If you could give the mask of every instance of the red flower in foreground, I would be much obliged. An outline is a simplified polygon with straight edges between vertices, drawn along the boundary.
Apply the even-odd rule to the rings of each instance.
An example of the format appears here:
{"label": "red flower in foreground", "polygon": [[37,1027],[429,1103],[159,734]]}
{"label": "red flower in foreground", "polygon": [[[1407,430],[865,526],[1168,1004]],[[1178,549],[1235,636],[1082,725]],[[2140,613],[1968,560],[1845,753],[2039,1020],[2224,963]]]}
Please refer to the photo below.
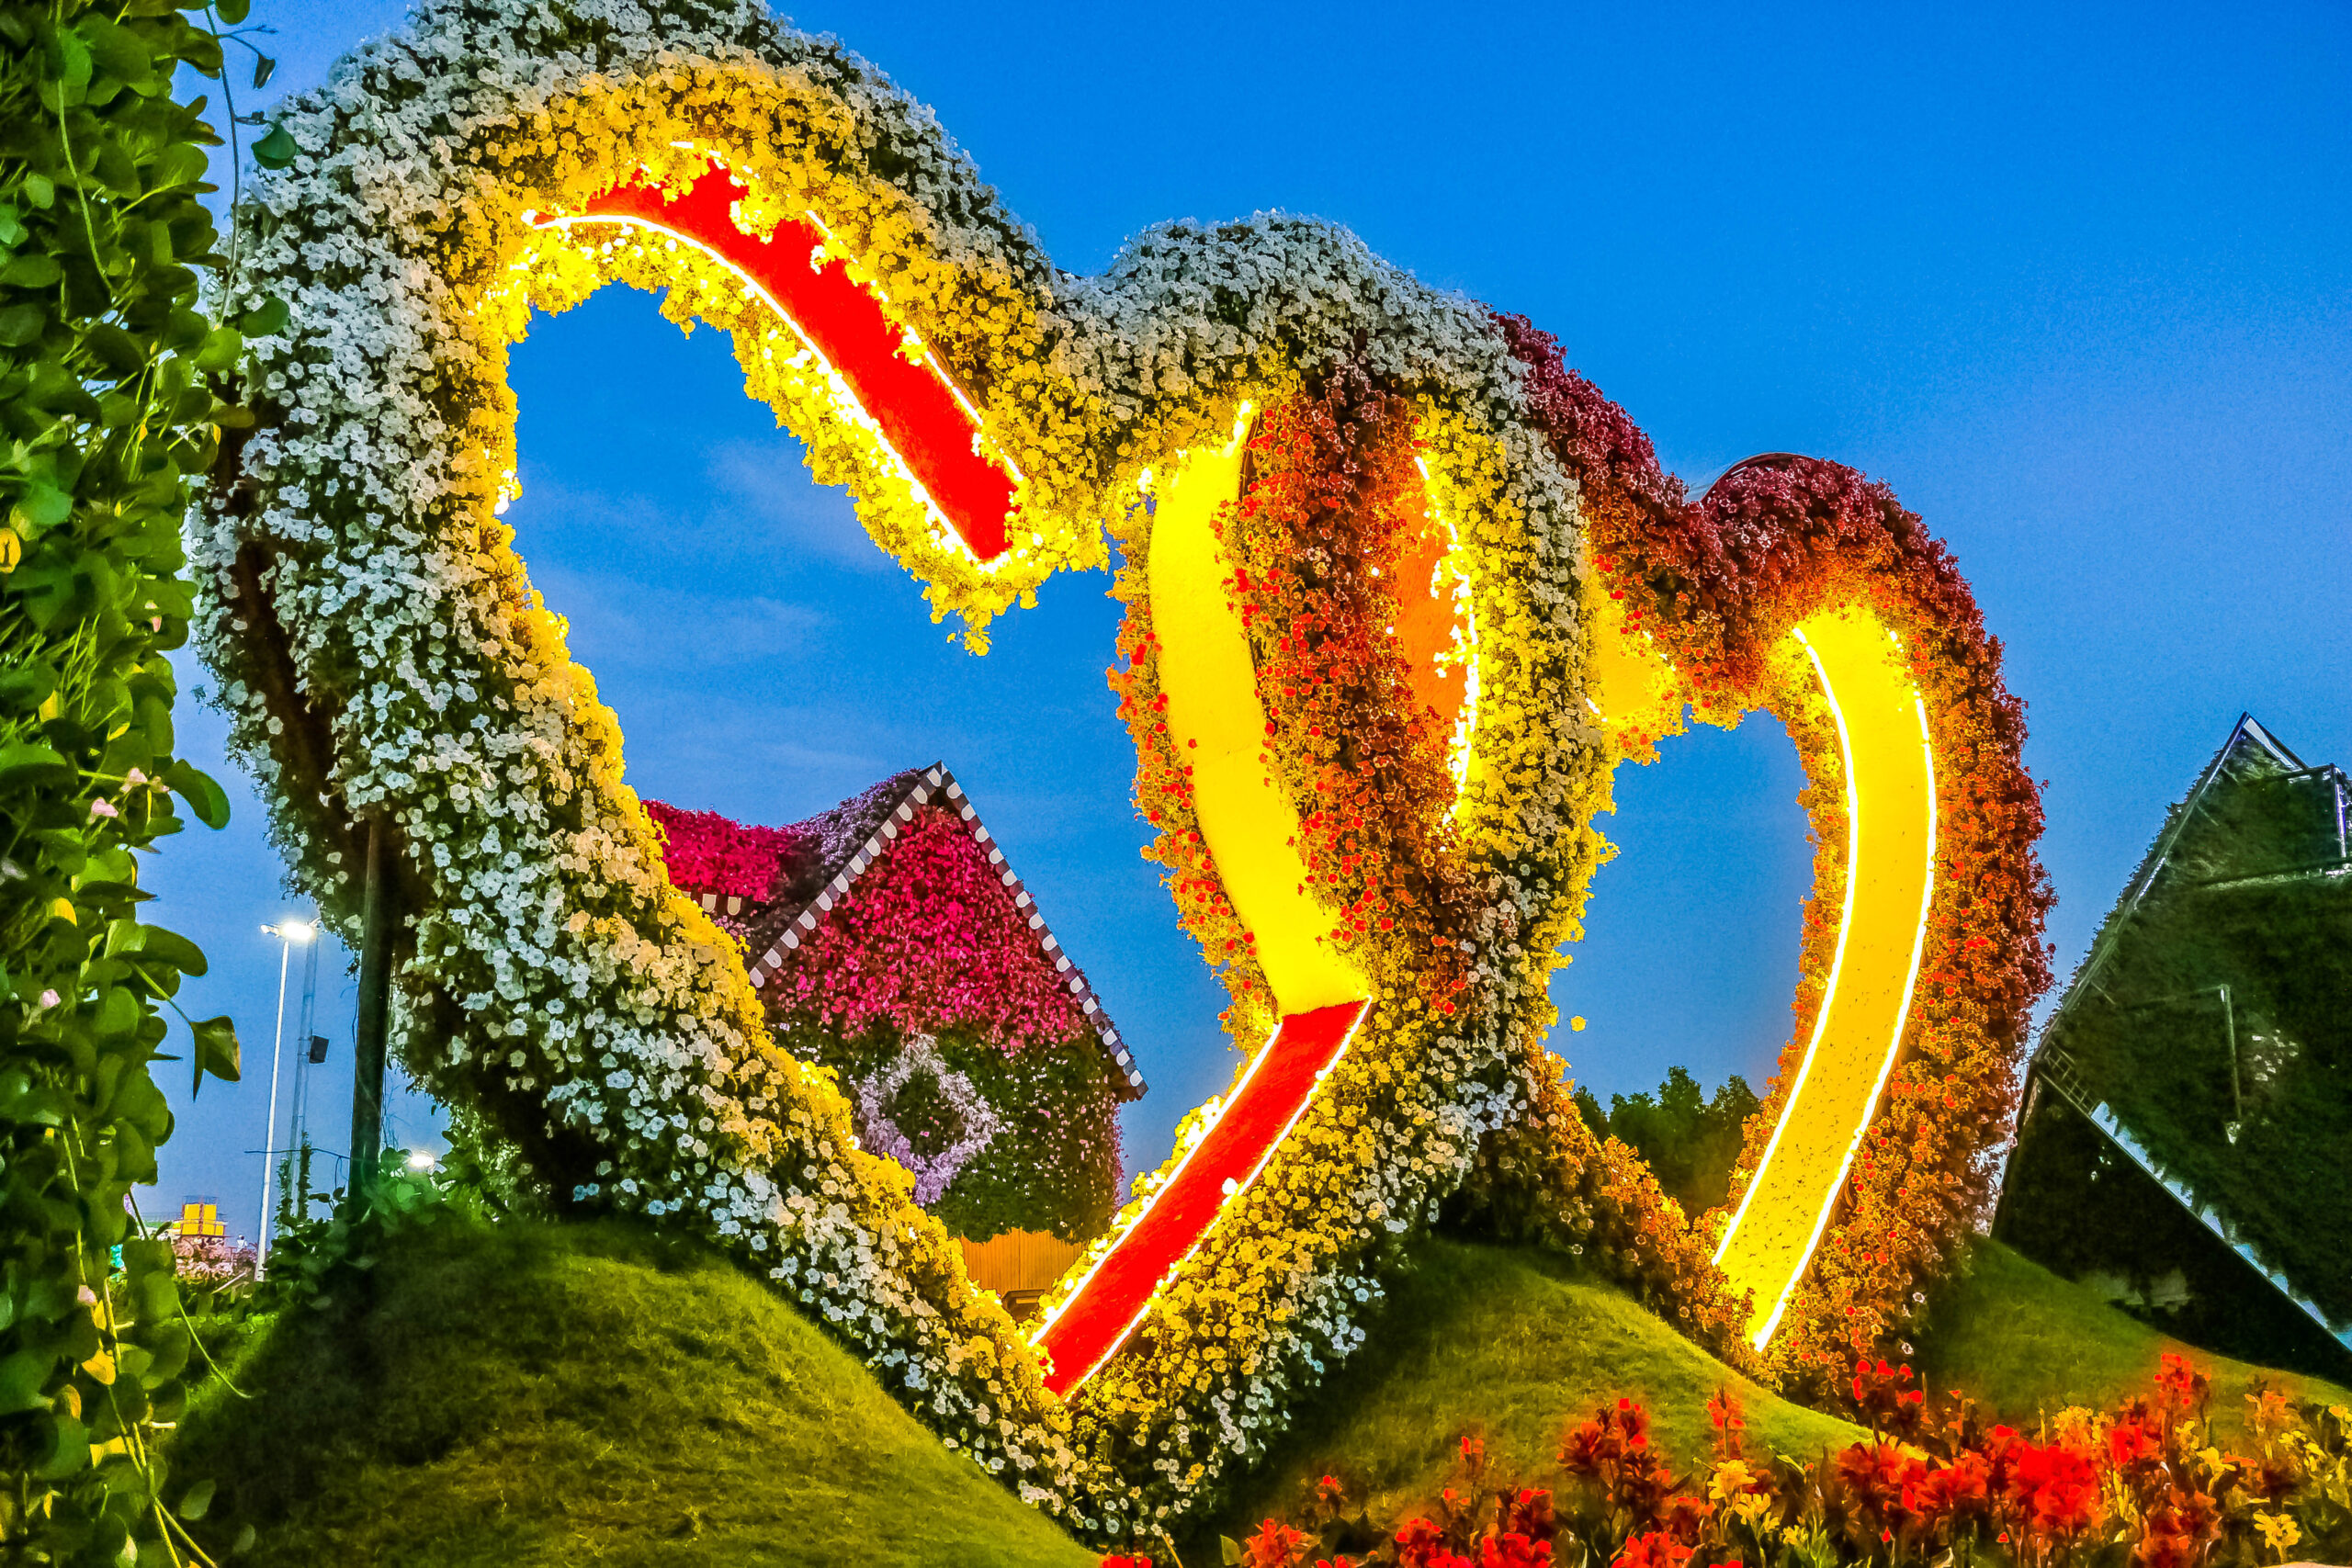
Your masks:
{"label": "red flower in foreground", "polygon": [[2210,1394],[2211,1379],[2177,1353],[2165,1353],[2160,1356],[2160,1366],[2154,1380],[2159,1406],[2170,1412],[2185,1414],[2201,1407]]}
{"label": "red flower in foreground", "polygon": [[1240,1544],[1240,1561],[1245,1568],[1290,1568],[1309,1539],[1302,1532],[1272,1518],[1262,1521],[1259,1533]]}
{"label": "red flower in foreground", "polygon": [[1396,1535],[1398,1568],[1477,1568],[1470,1560],[1453,1554],[1446,1542],[1442,1529],[1427,1517],[1417,1517],[1407,1522]]}
{"label": "red flower in foreground", "polygon": [[1682,1568],[1692,1553],[1692,1549],[1663,1532],[1652,1532],[1627,1540],[1615,1562],[1615,1568]]}
{"label": "red flower in foreground", "polygon": [[1553,1562],[1551,1542],[1534,1541],[1520,1533],[1506,1533],[1498,1539],[1489,1537],[1482,1540],[1479,1568],[1549,1568]]}
{"label": "red flower in foreground", "polygon": [[1532,1540],[1548,1540],[1557,1532],[1552,1493],[1545,1489],[1521,1489],[1510,1502],[1504,1526],[1505,1532],[1525,1536]]}
{"label": "red flower in foreground", "polygon": [[2041,1533],[2064,1540],[2098,1527],[2104,1516],[2096,1451],[2087,1445],[2061,1442],[2045,1445],[2022,1444],[2016,1452],[2011,1468],[2010,1490],[2013,1496],[2027,1508],[2030,1528]]}

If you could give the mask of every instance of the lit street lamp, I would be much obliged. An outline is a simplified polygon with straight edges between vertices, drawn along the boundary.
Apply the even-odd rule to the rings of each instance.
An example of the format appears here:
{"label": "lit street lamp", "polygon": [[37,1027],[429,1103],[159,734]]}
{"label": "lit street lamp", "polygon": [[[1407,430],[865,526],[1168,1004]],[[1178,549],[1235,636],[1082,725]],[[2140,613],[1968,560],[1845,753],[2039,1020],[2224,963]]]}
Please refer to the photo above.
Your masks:
{"label": "lit street lamp", "polygon": [[276,936],[281,942],[281,965],[273,1046],[270,1098],[264,1143],[264,1169],[254,1274],[256,1279],[262,1278],[270,1239],[275,1146],[288,976],[293,945],[305,945],[309,950],[306,961],[305,1016],[315,980],[318,926],[313,921],[286,920],[260,928],[265,934]]}

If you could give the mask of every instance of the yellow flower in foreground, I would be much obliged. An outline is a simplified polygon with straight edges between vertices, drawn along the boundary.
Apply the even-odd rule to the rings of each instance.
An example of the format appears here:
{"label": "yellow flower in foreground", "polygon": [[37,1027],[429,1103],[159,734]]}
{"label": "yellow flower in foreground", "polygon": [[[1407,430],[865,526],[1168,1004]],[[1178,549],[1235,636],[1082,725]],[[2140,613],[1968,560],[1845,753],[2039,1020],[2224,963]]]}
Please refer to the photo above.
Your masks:
{"label": "yellow flower in foreground", "polygon": [[2263,1536],[2267,1546],[2283,1561],[2286,1550],[2299,1543],[2301,1539],[2299,1525],[2290,1515],[2256,1512],[2255,1516],[2256,1525]]}

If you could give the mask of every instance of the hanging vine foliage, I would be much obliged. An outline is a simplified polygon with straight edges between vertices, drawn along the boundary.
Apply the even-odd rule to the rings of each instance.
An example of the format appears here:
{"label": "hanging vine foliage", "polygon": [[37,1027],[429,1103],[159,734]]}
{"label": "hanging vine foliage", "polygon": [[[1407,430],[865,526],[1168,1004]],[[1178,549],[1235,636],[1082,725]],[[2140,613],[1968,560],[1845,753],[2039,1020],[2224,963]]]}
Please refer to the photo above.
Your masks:
{"label": "hanging vine foliage", "polygon": [[[162,1010],[205,959],[190,941],[143,920],[139,853],[184,826],[183,808],[214,828],[228,818],[222,790],[175,753],[170,651],[186,641],[191,603],[180,534],[190,479],[212,464],[223,430],[251,423],[218,394],[248,334],[282,322],[283,306],[256,310],[236,329],[214,323],[198,305],[200,274],[220,265],[214,224],[200,202],[211,144],[203,99],[178,101],[172,85],[179,66],[217,76],[222,47],[210,29],[161,0],[111,5],[0,3],[0,1554],[16,1562],[146,1562],[199,1561],[172,1514],[199,1515],[210,1488],[167,1489],[153,1431],[175,1416],[189,1345],[166,1241],[142,1238],[130,1203],[133,1184],[152,1181],[174,1118],[151,1074],[171,1032]],[[193,1072],[234,1079],[238,1045],[226,1018],[191,1025]]]}

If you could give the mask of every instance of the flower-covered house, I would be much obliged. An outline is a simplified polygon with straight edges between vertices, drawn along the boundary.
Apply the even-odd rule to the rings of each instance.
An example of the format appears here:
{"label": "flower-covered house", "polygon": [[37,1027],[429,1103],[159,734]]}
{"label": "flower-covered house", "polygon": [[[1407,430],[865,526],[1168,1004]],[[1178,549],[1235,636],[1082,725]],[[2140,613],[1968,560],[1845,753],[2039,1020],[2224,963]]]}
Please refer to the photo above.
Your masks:
{"label": "flower-covered house", "polygon": [[962,1239],[974,1279],[1019,1305],[1052,1282],[1115,1212],[1122,1168],[1116,1110],[1147,1087],[1117,1030],[950,773],[936,765],[895,774],[825,812],[779,828],[739,824],[718,815],[646,803],[666,839],[669,874],[739,941],[780,1043],[798,1057],[833,1069],[851,1105],[863,1147],[896,1159],[915,1176],[915,1198]]}

